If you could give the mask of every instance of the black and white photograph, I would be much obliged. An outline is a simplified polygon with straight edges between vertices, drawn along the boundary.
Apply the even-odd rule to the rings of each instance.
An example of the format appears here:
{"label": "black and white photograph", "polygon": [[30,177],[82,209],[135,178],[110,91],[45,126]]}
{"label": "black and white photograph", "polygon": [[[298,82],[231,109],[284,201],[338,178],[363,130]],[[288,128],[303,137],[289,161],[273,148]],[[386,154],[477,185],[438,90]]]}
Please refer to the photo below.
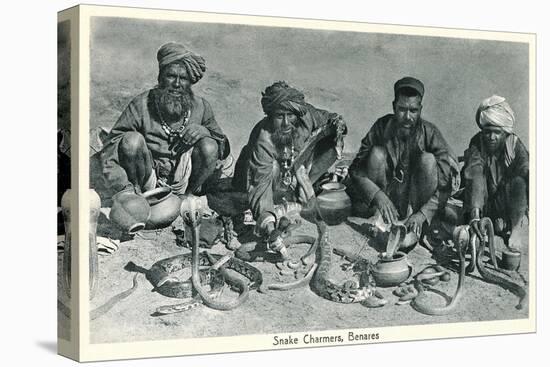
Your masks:
{"label": "black and white photograph", "polygon": [[[535,38],[533,34],[413,27],[124,8],[84,6],[79,14],[79,101],[71,101],[70,21],[58,22],[58,338],[68,340],[77,329],[86,360],[332,346],[436,338],[535,332],[534,153],[534,62]],[[78,260],[71,260],[71,167],[71,107],[79,103],[78,162],[89,172],[78,178],[79,239],[85,231],[88,242],[79,245]],[[76,295],[87,314],[71,312],[71,272],[87,279],[90,287]],[[155,344],[165,341],[170,347],[155,352]],[[132,342],[148,348],[132,351]]]}
{"label": "black and white photograph", "polygon": [[57,119],[57,222],[58,280],[57,284],[58,304],[58,338],[70,341],[70,306],[71,280],[71,258],[70,254],[71,232],[70,208],[71,200],[70,196],[71,190],[71,125],[70,121],[71,111],[71,74],[70,21],[66,20],[58,23],[57,32],[58,71],[57,100],[58,111]]}

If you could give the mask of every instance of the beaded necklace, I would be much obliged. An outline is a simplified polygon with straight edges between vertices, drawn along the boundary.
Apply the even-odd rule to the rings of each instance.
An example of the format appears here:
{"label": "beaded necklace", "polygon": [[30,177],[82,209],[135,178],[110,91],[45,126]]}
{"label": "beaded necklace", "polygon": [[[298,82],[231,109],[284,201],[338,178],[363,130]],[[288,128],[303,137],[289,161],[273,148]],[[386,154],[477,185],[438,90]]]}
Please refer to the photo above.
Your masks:
{"label": "beaded necklace", "polygon": [[161,110],[158,103],[158,98],[155,98],[155,106],[157,110],[162,129],[166,132],[169,138],[169,142],[176,138],[181,138],[183,131],[186,127],[188,123],[190,115],[190,109],[187,110],[182,117],[177,123],[181,121],[182,125],[179,128],[175,129],[172,128],[164,121]]}

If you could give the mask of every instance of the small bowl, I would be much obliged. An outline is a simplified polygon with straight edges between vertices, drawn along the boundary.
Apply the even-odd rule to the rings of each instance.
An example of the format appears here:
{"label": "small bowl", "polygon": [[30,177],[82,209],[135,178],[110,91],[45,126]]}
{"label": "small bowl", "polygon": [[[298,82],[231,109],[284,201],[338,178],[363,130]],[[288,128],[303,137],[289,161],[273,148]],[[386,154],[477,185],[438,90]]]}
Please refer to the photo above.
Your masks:
{"label": "small bowl", "polygon": [[507,249],[509,250],[503,250],[502,255],[499,266],[504,269],[514,271],[518,269],[520,265],[521,261],[521,252],[517,250],[513,250]]}
{"label": "small bowl", "polygon": [[412,272],[412,268],[407,261],[406,253],[401,252],[396,252],[391,259],[386,259],[385,253],[379,254],[379,260],[372,269],[371,273],[376,283],[376,286],[385,287],[390,287],[399,285],[408,279]]}

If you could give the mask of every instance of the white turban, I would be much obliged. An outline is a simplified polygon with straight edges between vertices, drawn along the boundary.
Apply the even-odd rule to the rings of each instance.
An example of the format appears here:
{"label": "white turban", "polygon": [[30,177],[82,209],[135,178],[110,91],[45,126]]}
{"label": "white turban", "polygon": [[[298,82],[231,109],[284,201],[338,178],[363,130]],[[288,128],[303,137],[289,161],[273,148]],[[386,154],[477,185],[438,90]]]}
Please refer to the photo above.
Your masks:
{"label": "white turban", "polygon": [[488,126],[498,127],[508,133],[512,133],[515,121],[515,116],[513,111],[510,106],[506,101],[504,97],[494,95],[483,100],[479,106],[476,115],[476,122],[480,129],[483,129]]}

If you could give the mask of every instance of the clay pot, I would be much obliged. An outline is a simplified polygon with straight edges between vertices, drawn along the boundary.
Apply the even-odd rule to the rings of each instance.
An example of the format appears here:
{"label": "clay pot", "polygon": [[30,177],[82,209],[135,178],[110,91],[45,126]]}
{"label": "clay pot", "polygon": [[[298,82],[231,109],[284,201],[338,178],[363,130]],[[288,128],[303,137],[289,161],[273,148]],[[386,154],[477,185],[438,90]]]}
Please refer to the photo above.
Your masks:
{"label": "clay pot", "polygon": [[516,250],[503,250],[502,255],[502,257],[500,263],[500,267],[505,268],[503,269],[514,271],[518,269],[520,265],[521,261],[521,252]]}
{"label": "clay pot", "polygon": [[177,217],[178,217],[181,204],[181,200],[176,195],[172,193],[172,189],[169,187],[160,187],[143,193],[142,195],[147,201],[151,209],[151,214],[145,226],[146,229],[155,229],[164,228],[172,224]]}
{"label": "clay pot", "polygon": [[130,234],[134,234],[145,228],[145,226],[151,214],[151,209],[149,204],[143,196],[135,194],[134,192],[122,192],[117,194],[113,198],[113,204],[109,215],[109,219],[120,227],[124,231]]}
{"label": "clay pot", "polygon": [[385,287],[397,286],[407,280],[411,274],[412,268],[407,261],[406,254],[402,252],[396,252],[391,259],[386,258],[384,253],[380,254],[378,263],[376,263],[371,272],[376,284],[376,286]]}
{"label": "clay pot", "polygon": [[322,218],[328,225],[336,225],[341,223],[348,218],[351,213],[351,209],[352,205],[350,197],[346,194],[346,186],[338,182],[329,182],[321,186],[323,190],[317,198]]}

